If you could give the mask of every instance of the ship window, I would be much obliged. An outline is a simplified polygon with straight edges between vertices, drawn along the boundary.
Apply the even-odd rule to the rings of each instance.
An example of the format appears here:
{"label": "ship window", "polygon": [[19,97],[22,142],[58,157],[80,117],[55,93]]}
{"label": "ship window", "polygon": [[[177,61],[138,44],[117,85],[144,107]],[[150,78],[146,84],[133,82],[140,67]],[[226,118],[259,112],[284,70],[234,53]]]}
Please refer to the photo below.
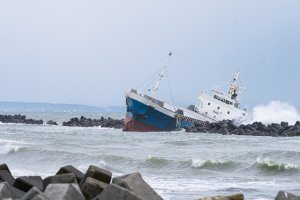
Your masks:
{"label": "ship window", "polygon": [[207,104],[210,105],[210,103]]}
{"label": "ship window", "polygon": [[228,111],[227,114],[230,114],[230,111]]}
{"label": "ship window", "polygon": [[219,110],[220,108],[221,107],[216,108]]}

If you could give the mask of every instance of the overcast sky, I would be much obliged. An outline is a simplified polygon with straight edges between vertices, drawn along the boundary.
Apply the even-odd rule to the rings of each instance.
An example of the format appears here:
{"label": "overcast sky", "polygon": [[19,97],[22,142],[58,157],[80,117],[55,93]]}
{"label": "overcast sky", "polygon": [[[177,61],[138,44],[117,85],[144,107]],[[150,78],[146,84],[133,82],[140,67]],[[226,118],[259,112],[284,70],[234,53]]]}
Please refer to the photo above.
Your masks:
{"label": "overcast sky", "polygon": [[[242,96],[244,105],[251,107],[274,100],[279,100],[295,105],[299,111],[300,105],[299,75],[300,71],[300,0],[251,0],[247,1],[233,0],[193,0],[153,0],[149,1],[135,0],[106,1],[96,0],[34,0],[0,0],[0,67],[1,101],[49,102],[54,103],[73,103],[103,106],[125,104],[124,92],[139,85],[160,69],[167,57],[169,50],[174,53],[168,69],[168,75],[175,103],[184,104],[197,103],[197,96],[201,90],[208,90],[217,84],[224,88],[231,79],[234,72],[240,71],[243,85],[249,88]],[[165,100],[171,100],[167,78],[162,81],[158,96]]]}

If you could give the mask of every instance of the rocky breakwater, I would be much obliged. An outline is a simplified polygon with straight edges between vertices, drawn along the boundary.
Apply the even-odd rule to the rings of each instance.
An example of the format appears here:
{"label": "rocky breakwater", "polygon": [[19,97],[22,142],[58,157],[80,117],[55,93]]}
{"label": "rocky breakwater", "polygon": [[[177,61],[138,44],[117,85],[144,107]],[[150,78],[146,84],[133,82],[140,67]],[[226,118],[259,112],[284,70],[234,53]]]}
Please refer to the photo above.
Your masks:
{"label": "rocky breakwater", "polygon": [[284,137],[293,136],[300,136],[300,123],[298,120],[294,125],[290,125],[286,122],[281,122],[280,124],[276,123],[271,123],[273,124],[266,125],[261,122],[255,122],[251,124],[244,125],[244,124],[240,125],[236,125],[230,120],[225,120],[213,123],[207,122],[199,123],[195,123],[193,127],[185,127],[186,132],[190,132],[213,133],[217,133],[225,135],[229,135],[231,134],[238,135],[242,135],[265,136]]}
{"label": "rocky breakwater", "polygon": [[140,173],[134,173],[112,178],[112,174],[111,172],[92,165],[91,165],[84,174],[81,171],[70,165],[66,166],[60,168],[55,175],[44,178],[37,176],[23,176],[16,178],[12,175],[7,165],[3,163],[0,167],[0,199],[38,200],[117,200],[161,200],[162,198],[145,182]]}
{"label": "rocky breakwater", "polygon": [[0,122],[5,123],[14,123],[31,124],[43,124],[43,120],[39,119],[40,120],[32,119],[27,119],[25,115],[0,115]]}
{"label": "rocky breakwater", "polygon": [[[46,177],[44,179],[40,176],[22,176],[15,178],[6,164],[0,164],[0,199],[21,200],[162,200],[162,198],[150,185],[145,182],[140,173],[134,173],[123,175],[124,176],[113,177],[111,172],[93,165],[90,165],[85,174],[72,165],[68,165],[60,168],[55,175]],[[244,200],[244,194],[234,194],[230,195],[199,198],[199,200]],[[276,196],[275,200],[287,200],[300,199],[300,196],[281,191]]]}
{"label": "rocky breakwater", "polygon": [[124,121],[122,118],[121,120],[117,119],[113,119],[109,117],[107,118],[101,117],[100,119],[96,119],[86,118],[83,116],[82,116],[79,118],[76,117],[71,119],[67,122],[63,122],[62,126],[80,127],[93,127],[98,126],[110,128],[115,128],[120,129],[124,127]]}

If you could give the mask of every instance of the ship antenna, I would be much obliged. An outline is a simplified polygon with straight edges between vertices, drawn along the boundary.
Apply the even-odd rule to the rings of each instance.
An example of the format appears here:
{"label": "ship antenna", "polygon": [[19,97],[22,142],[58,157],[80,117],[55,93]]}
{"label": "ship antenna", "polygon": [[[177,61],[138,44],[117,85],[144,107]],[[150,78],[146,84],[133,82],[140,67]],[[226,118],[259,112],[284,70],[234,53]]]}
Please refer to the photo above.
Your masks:
{"label": "ship antenna", "polygon": [[165,65],[164,65],[162,70],[160,74],[159,73],[159,77],[154,87],[152,94],[152,98],[153,98],[155,99],[157,95],[157,91],[161,80],[162,80],[165,69],[166,71],[166,67],[167,67],[169,62],[172,55],[172,53],[171,51],[168,55],[168,57],[165,63]]}

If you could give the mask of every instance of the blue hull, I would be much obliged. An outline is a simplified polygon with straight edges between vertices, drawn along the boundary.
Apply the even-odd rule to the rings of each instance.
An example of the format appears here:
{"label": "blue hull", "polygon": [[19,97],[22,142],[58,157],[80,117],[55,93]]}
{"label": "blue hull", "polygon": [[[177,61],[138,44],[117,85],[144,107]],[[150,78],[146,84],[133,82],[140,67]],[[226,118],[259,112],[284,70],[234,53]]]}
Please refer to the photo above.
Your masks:
{"label": "blue hull", "polygon": [[[159,111],[158,111],[152,107],[144,104],[134,99],[127,97],[126,99],[127,109],[127,113],[126,115],[124,131],[171,131],[180,129],[187,126],[191,126],[194,124],[191,122],[181,121],[177,121],[175,117],[171,117]],[[175,112],[174,115],[176,114]]]}

